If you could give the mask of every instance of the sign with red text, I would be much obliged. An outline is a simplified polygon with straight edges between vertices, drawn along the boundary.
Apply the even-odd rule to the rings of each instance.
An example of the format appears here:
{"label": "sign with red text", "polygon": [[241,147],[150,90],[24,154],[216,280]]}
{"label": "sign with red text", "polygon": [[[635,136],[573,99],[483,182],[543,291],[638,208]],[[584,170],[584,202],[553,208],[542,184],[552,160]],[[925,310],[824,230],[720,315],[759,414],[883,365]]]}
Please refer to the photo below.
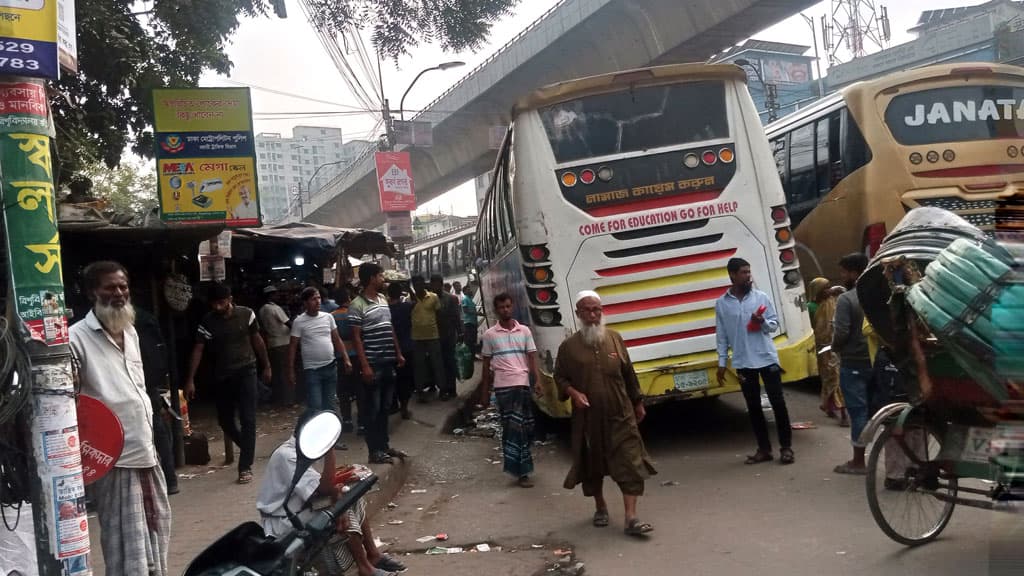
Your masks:
{"label": "sign with red text", "polygon": [[124,446],[124,435],[122,426],[116,415],[101,401],[86,395],[79,395],[77,410],[81,448],[82,473],[85,485],[89,485],[106,475],[114,466],[120,457]]}
{"label": "sign with red text", "polygon": [[376,171],[380,202],[380,211],[385,212],[404,212],[416,210],[416,203],[413,178],[411,172],[411,161],[408,152],[379,152],[375,153]]}

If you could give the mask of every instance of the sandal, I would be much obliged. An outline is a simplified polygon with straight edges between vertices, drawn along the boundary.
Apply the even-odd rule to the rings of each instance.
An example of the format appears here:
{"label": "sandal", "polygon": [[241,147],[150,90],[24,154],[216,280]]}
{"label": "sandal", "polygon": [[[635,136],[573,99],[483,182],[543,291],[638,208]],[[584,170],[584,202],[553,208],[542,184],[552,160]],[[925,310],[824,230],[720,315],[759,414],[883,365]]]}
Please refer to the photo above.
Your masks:
{"label": "sandal", "polygon": [[253,479],[253,473],[249,470],[244,471],[240,471],[238,476],[237,483],[241,485],[247,484],[251,483]]}
{"label": "sandal", "polygon": [[792,449],[788,448],[784,448],[780,450],[780,463],[784,465],[793,464],[795,461],[795,457]]}
{"label": "sandal", "polygon": [[393,458],[385,452],[380,452],[373,455],[369,458],[369,464],[393,464],[394,462]]}
{"label": "sandal", "polygon": [[534,482],[527,476],[523,476],[518,479],[518,486],[525,488],[530,488],[534,487]]}
{"label": "sandal", "polygon": [[653,531],[653,526],[648,523],[641,522],[637,517],[628,522],[626,527],[624,529],[624,534],[632,536],[642,536]]}
{"label": "sandal", "polygon": [[866,475],[867,471],[866,467],[856,467],[851,465],[851,461],[837,466],[832,471],[837,474],[856,475]]}
{"label": "sandal", "polygon": [[594,513],[593,520],[593,525],[596,527],[605,527],[609,525],[609,514],[607,510],[599,510]]}
{"label": "sandal", "polygon": [[744,464],[751,465],[766,462],[772,461],[774,458],[770,452],[764,452],[759,450],[754,454],[747,457]]}
{"label": "sandal", "polygon": [[403,451],[392,448],[389,448],[383,452],[390,457],[398,458],[404,461],[409,455]]}
{"label": "sandal", "polygon": [[374,565],[375,568],[394,573],[400,573],[407,570],[407,566],[388,554],[382,554],[379,560]]}

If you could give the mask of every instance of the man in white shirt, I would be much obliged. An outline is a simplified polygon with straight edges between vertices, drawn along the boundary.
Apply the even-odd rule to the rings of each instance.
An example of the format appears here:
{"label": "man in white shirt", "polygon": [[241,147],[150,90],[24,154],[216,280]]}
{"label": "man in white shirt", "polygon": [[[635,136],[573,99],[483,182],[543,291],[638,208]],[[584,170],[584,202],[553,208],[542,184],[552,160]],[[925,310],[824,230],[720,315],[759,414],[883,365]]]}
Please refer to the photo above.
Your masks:
{"label": "man in white shirt", "polygon": [[305,287],[300,295],[305,311],[292,321],[288,358],[289,374],[289,385],[294,388],[296,380],[294,369],[297,350],[301,343],[301,352],[304,381],[307,393],[307,413],[314,413],[324,410],[336,411],[337,365],[338,357],[343,361],[346,373],[351,373],[352,365],[344,345],[338,333],[333,315],[320,311],[321,297],[317,287]]}
{"label": "man in white shirt", "polygon": [[171,512],[163,473],[159,465],[152,428],[152,403],[147,394],[138,334],[134,328],[135,312],[130,302],[127,272],[121,264],[110,261],[100,261],[89,265],[84,272],[84,288],[94,306],[84,319],[70,328],[70,344],[77,363],[82,393],[100,400],[116,414],[124,430],[124,448],[113,469],[105,476],[88,487],[89,496],[94,501],[101,526],[101,542],[107,574],[166,576],[171,524]]}
{"label": "man in white shirt", "polygon": [[292,395],[287,385],[287,374],[288,348],[290,341],[290,319],[280,304],[284,295],[275,285],[269,285],[262,290],[268,301],[260,309],[258,313],[259,324],[263,330],[272,370],[272,380],[273,400],[276,404],[287,405],[292,404]]}

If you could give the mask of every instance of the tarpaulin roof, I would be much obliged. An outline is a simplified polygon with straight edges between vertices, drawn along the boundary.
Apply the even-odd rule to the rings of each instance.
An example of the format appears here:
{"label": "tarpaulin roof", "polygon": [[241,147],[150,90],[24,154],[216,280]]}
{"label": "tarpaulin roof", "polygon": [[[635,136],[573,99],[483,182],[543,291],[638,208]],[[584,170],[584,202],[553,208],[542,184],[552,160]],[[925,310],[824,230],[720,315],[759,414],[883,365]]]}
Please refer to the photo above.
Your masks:
{"label": "tarpaulin roof", "polygon": [[340,245],[348,255],[357,257],[367,254],[394,256],[396,252],[394,244],[387,235],[373,230],[338,228],[303,222],[296,222],[273,226],[238,229],[233,231],[236,237],[248,238],[253,240],[296,244],[307,249],[332,251]]}

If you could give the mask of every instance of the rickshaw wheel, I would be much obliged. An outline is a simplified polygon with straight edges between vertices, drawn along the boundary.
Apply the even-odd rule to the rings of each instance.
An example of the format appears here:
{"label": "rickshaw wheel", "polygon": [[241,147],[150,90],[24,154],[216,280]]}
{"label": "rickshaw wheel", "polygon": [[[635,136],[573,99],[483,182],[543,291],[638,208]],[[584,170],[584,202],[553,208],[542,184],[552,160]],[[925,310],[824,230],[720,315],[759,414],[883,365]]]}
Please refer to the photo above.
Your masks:
{"label": "rickshaw wheel", "polygon": [[[923,424],[908,422],[904,427],[905,450],[894,435],[892,425],[887,423],[872,445],[867,466],[866,490],[870,510],[875,521],[885,534],[895,541],[907,546],[917,546],[934,540],[947,525],[953,512],[958,491],[957,478],[950,476],[941,476],[937,461],[942,445],[940,437]],[[912,450],[920,464],[909,458],[907,450]]]}

